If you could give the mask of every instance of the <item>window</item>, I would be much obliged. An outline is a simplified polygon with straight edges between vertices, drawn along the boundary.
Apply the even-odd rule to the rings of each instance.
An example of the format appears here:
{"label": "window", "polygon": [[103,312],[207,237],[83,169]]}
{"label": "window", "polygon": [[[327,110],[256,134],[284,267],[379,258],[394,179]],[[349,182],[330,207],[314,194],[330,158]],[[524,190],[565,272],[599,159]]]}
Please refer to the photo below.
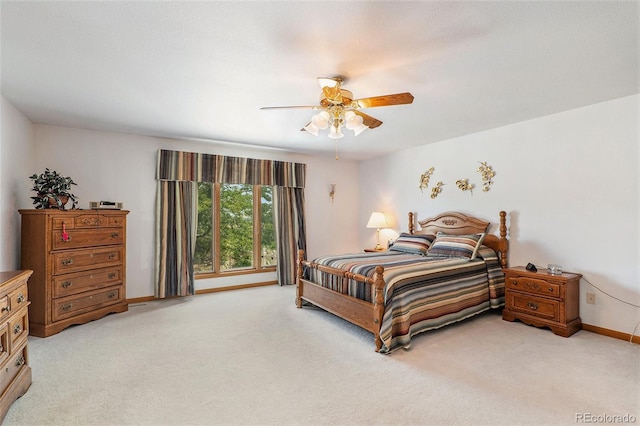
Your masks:
{"label": "window", "polygon": [[240,184],[217,184],[200,182],[198,186],[198,222],[194,263],[194,273],[201,275],[211,275],[229,273],[240,273],[259,272],[275,269],[277,257],[273,208],[272,187],[268,186]]}

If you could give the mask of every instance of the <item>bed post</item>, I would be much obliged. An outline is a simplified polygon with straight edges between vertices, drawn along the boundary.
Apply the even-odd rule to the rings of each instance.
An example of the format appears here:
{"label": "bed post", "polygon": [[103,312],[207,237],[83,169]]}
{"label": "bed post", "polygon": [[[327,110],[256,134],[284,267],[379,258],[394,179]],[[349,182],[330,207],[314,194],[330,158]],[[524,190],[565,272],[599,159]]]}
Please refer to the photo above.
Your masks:
{"label": "bed post", "polygon": [[302,292],[302,275],[303,267],[302,263],[304,260],[304,250],[300,249],[298,252],[298,256],[296,264],[297,265],[296,274],[296,305],[298,308],[302,308],[302,298],[301,300]]}
{"label": "bed post", "polygon": [[508,266],[507,263],[508,239],[507,241],[506,212],[501,210],[499,214],[500,218],[500,223],[499,232],[501,241],[500,246],[500,252],[501,264],[502,268],[506,268]]}
{"label": "bed post", "polygon": [[381,265],[376,266],[373,285],[373,305],[374,339],[376,347],[376,352],[379,352],[382,346],[382,341],[380,336],[380,332],[384,311],[384,293],[385,283],[383,277],[384,268]]}
{"label": "bed post", "polygon": [[410,234],[414,234],[414,214],[413,212],[409,212],[408,215],[408,230]]}

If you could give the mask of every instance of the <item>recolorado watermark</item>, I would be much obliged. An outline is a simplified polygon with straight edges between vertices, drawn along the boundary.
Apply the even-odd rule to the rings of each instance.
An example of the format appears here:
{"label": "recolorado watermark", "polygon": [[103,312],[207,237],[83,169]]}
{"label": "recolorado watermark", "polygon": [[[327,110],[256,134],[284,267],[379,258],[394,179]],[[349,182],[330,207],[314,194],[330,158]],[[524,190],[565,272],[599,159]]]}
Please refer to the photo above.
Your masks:
{"label": "recolorado watermark", "polygon": [[576,413],[576,423],[585,423],[592,424],[609,423],[613,424],[620,423],[637,423],[637,417],[628,413],[624,414],[600,414],[588,413],[584,413]]}

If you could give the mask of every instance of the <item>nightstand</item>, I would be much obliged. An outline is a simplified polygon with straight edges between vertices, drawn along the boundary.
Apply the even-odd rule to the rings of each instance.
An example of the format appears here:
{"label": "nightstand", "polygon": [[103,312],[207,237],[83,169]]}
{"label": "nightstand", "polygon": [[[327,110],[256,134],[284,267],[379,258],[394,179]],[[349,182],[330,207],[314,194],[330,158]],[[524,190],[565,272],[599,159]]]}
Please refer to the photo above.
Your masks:
{"label": "nightstand", "polygon": [[564,273],[560,275],[550,275],[546,269],[540,269],[536,272],[527,271],[523,266],[504,269],[505,277],[505,306],[502,314],[503,320],[512,321],[517,319],[527,324],[539,327],[548,327],[556,334],[564,337],[568,337],[581,329],[581,321],[579,315],[579,282],[582,275],[574,273]]}

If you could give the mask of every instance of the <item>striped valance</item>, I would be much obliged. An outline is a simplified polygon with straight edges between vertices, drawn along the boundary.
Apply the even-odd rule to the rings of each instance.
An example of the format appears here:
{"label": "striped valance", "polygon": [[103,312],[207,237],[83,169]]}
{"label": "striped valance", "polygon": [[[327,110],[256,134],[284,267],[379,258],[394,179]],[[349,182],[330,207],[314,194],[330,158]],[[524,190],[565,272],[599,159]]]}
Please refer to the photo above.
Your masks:
{"label": "striped valance", "polygon": [[209,154],[175,151],[160,149],[158,155],[157,180],[189,181],[261,185],[304,188],[305,182],[306,164],[271,160],[267,160]]}

